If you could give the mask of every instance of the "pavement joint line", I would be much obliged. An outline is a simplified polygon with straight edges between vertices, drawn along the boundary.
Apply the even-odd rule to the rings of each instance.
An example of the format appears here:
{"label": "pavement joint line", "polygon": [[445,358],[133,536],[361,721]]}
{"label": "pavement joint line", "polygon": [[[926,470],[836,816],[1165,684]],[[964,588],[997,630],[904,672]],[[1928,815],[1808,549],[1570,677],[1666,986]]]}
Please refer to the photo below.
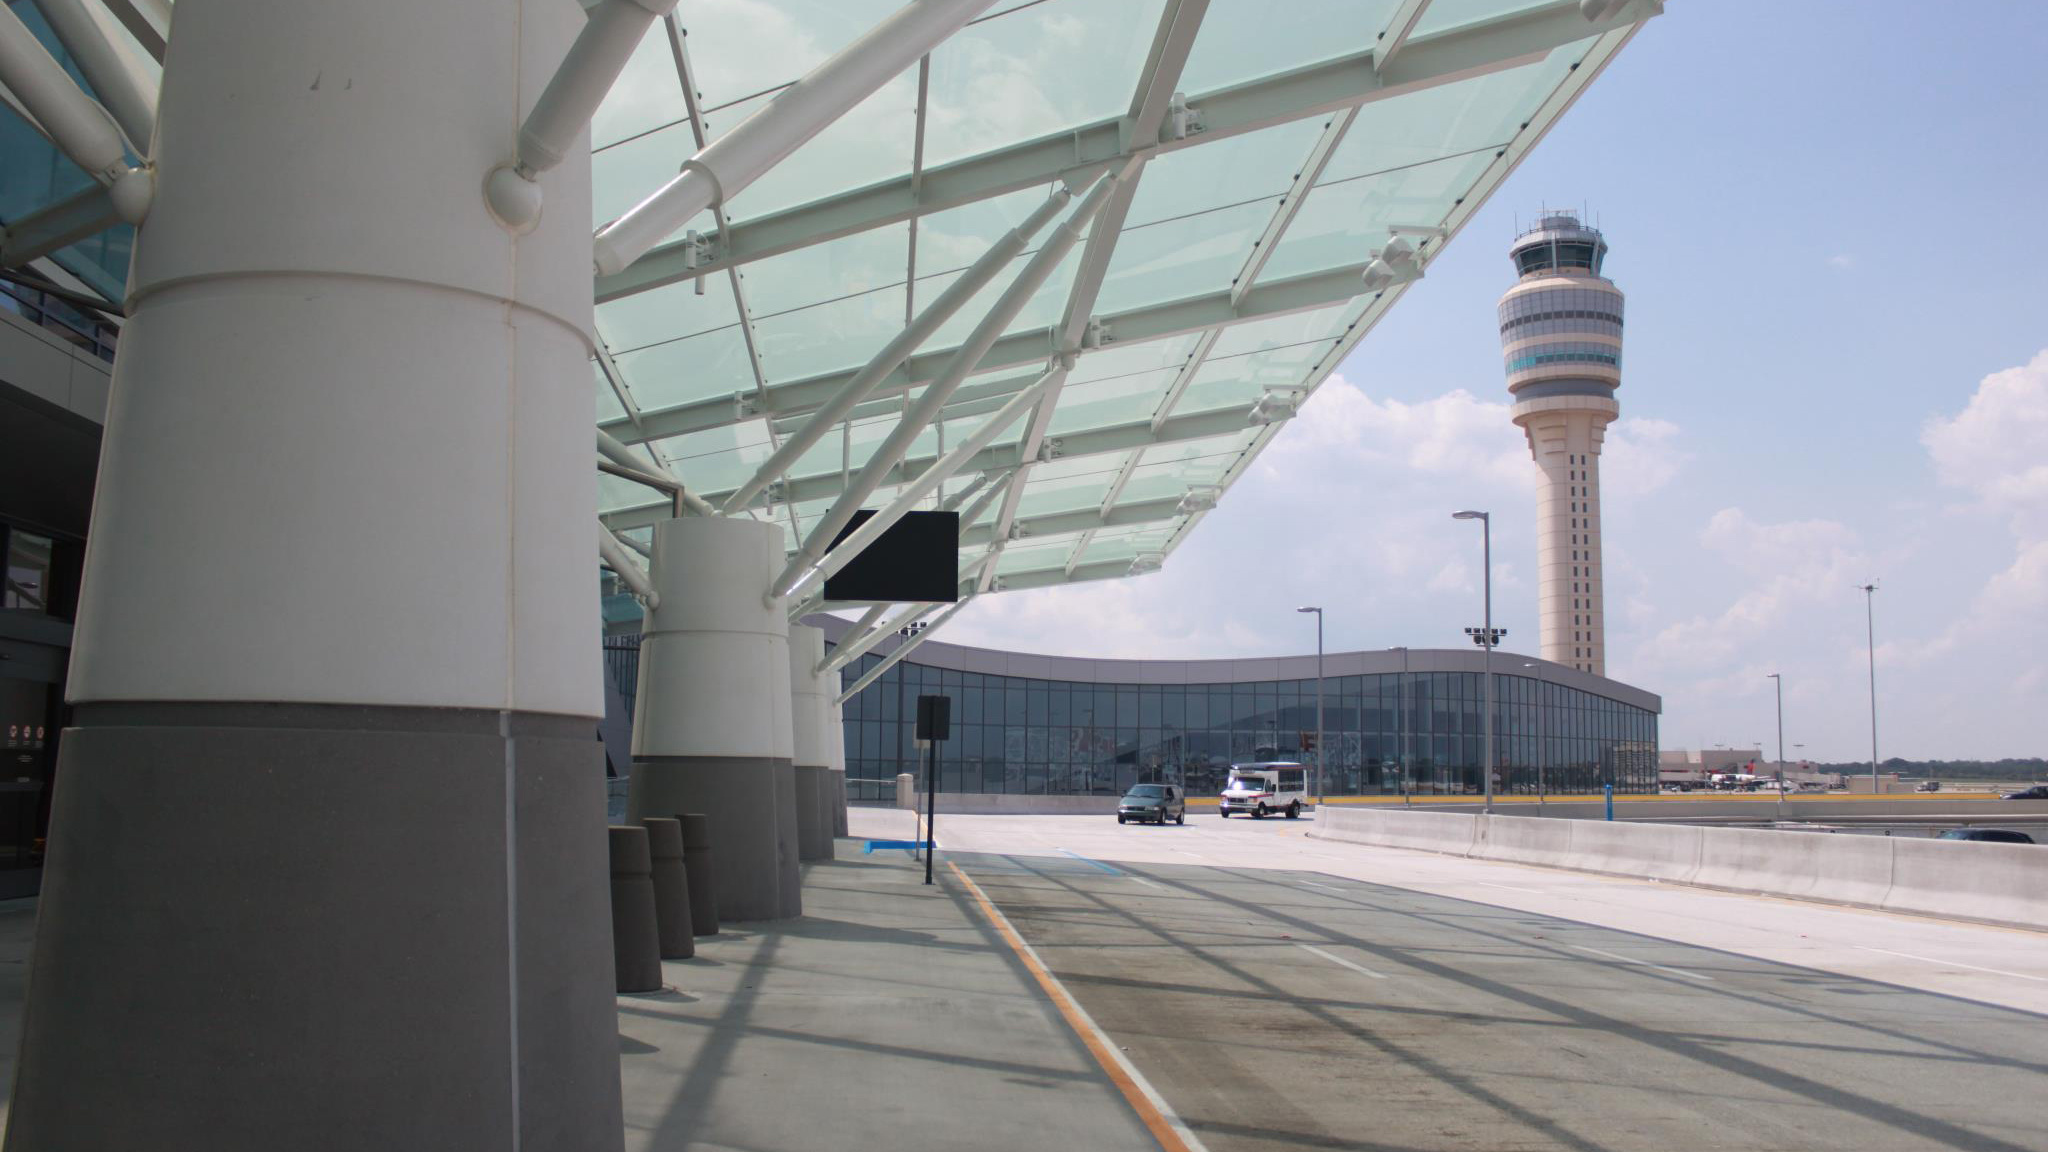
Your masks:
{"label": "pavement joint line", "polygon": [[2047,978],[1970,964],[1958,961],[1932,958],[1861,945],[1855,945],[1858,949],[1919,961],[1944,967],[1957,967],[2031,981],[2048,983]]}
{"label": "pavement joint line", "polygon": [[1344,890],[1332,886],[1311,882],[1303,881],[1299,884],[1305,887],[1317,889],[1332,893],[1343,894]]}
{"label": "pavement joint line", "polygon": [[1565,945],[1576,950],[1608,958],[1626,964],[1641,966],[1698,980],[1712,982],[1711,977],[1681,969],[1669,967],[1607,951],[1586,946],[1569,944]]}
{"label": "pavement joint line", "polygon": [[1081,855],[1063,847],[1058,847],[1057,851],[1073,859],[1080,861],[1111,875],[1125,875],[1122,871],[1111,866]]}
{"label": "pavement joint line", "polygon": [[1379,973],[1356,963],[1311,945],[1298,942],[1297,947],[1343,967],[1360,973],[1373,979],[1389,979],[1386,974]]}
{"label": "pavement joint line", "polygon": [[1474,882],[1482,886],[1509,890],[1540,895],[1545,894],[1541,890],[1530,888],[1480,881]]}
{"label": "pavement joint line", "polygon": [[1151,888],[1162,891],[1166,890],[1164,886],[1150,880],[1132,874],[1129,878],[1138,883]]}
{"label": "pavement joint line", "polygon": [[949,859],[947,866],[963,883],[1002,938],[1009,945],[1135,1112],[1165,1152],[1207,1152],[1207,1149],[1063,985],[970,876]]}

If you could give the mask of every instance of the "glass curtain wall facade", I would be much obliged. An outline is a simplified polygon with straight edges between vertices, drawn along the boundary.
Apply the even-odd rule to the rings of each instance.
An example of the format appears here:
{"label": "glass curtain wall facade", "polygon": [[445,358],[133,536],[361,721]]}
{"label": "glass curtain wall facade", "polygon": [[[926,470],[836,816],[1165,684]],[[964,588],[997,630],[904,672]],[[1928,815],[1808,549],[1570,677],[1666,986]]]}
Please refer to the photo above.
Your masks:
{"label": "glass curtain wall facade", "polygon": [[[1313,679],[1205,684],[1105,684],[1022,678],[933,667],[904,660],[844,705],[849,780],[879,780],[918,770],[913,735],[917,695],[952,696],[953,737],[943,749],[938,787],[947,792],[1032,793],[1117,795],[1136,782],[1179,783],[1198,796],[1220,791],[1229,763],[1264,759],[1315,760],[1301,745],[1316,732],[1316,683]],[[1483,686],[1480,673],[1419,671],[1325,677],[1326,794],[1471,794],[1483,790]],[[1610,782],[1619,794],[1656,791],[1656,712],[1559,683],[1497,672],[1498,791],[1596,792]],[[842,671],[848,688],[881,659],[868,654]]]}

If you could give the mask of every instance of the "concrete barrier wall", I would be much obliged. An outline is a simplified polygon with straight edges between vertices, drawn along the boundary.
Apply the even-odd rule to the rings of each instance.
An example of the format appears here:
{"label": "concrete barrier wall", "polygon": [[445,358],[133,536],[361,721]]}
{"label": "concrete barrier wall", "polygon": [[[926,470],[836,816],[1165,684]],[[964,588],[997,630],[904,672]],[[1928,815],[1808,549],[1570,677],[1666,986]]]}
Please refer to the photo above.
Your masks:
{"label": "concrete barrier wall", "polygon": [[1399,810],[1333,809],[1320,814],[1311,837],[1528,864],[2034,928],[2048,928],[2048,847],[1887,837],[1840,836],[1799,832]]}
{"label": "concrete barrier wall", "polygon": [[[1118,798],[1109,796],[951,793],[940,792],[936,798],[938,814],[1031,814],[1064,815],[1089,814],[1114,817]],[[911,810],[922,810],[924,799],[922,793],[914,793],[898,806]]]}

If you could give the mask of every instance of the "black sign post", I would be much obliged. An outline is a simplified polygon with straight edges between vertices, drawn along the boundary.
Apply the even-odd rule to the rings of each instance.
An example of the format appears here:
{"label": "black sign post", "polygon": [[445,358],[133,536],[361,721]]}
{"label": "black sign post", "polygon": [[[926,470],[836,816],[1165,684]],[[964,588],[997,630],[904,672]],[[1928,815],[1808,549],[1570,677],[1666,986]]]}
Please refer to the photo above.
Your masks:
{"label": "black sign post", "polygon": [[936,783],[939,767],[939,747],[950,735],[950,697],[939,695],[919,695],[917,702],[915,738],[928,744],[930,751],[927,768],[925,846],[926,884],[932,883],[935,853],[935,813]]}

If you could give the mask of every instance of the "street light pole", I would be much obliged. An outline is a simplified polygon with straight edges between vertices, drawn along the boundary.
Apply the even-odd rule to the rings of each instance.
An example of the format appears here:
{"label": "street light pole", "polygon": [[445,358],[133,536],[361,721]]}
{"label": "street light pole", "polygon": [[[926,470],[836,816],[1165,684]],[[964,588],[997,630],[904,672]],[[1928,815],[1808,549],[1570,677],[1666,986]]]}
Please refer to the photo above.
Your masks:
{"label": "street light pole", "polygon": [[1412,806],[1412,783],[1409,777],[1407,737],[1407,685],[1409,673],[1409,650],[1405,645],[1397,648],[1402,654],[1402,670],[1397,686],[1397,704],[1399,712],[1397,723],[1400,782],[1405,806]]}
{"label": "street light pole", "polygon": [[1785,799],[1784,750],[1782,697],[1782,674],[1774,672],[1767,676],[1774,680],[1776,692],[1777,726],[1777,750],[1776,777],[1778,794],[1777,807],[1779,818],[1783,819],[1785,814],[1784,807]]}
{"label": "street light pole", "polygon": [[1874,668],[1874,596],[1877,586],[1874,581],[1860,587],[1866,594],[1866,616],[1869,659],[1869,687],[1872,749],[1871,772],[1871,791],[1873,796],[1877,795],[1879,786],[1878,771],[1879,766]]}
{"label": "street light pole", "polygon": [[1494,641],[1491,618],[1490,559],[1490,513],[1467,510],[1453,513],[1454,519],[1477,519],[1482,523],[1484,582],[1484,615],[1481,641],[1484,649],[1483,675],[1484,679],[1483,750],[1484,812],[1492,814],[1494,806],[1493,774],[1495,761],[1494,744],[1494,690],[1491,657]]}
{"label": "street light pole", "polygon": [[1324,742],[1324,640],[1323,631],[1324,613],[1321,607],[1305,606],[1297,609],[1298,613],[1314,613],[1316,617],[1317,645],[1317,674],[1316,707],[1317,732],[1316,741],[1315,779],[1318,811],[1324,803],[1324,776],[1323,769],[1326,753]]}

